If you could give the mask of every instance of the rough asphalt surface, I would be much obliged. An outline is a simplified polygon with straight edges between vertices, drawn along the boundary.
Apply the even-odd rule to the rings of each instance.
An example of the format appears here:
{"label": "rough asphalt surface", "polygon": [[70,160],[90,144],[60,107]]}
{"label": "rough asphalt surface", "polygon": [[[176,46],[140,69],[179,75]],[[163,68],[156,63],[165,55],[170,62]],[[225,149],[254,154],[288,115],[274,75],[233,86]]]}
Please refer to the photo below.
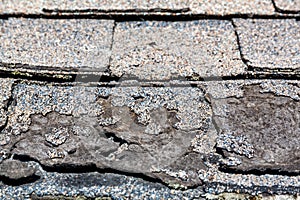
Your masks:
{"label": "rough asphalt surface", "polygon": [[300,0],[247,0],[222,0],[204,1],[200,0],[140,1],[115,0],[111,1],[40,1],[1,0],[0,5],[0,192],[0,199],[267,199],[299,199],[300,187]]}

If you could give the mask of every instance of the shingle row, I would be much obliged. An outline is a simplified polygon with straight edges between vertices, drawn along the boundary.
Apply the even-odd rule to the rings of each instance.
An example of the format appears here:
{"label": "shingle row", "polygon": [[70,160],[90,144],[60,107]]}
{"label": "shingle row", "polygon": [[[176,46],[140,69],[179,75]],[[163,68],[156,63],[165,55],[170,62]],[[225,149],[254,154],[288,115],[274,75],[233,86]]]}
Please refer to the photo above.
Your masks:
{"label": "shingle row", "polygon": [[48,70],[57,73],[63,70],[82,72],[108,72],[111,76],[122,77],[134,77],[145,80],[165,80],[181,78],[202,78],[232,76],[246,74],[250,68],[265,70],[298,70],[300,65],[300,22],[294,19],[279,19],[275,20],[257,19],[209,20],[201,20],[178,22],[150,21],[120,22],[115,23],[111,20],[81,19],[36,19],[10,18],[6,20],[0,20],[1,27],[0,36],[1,40],[0,49],[1,70],[17,70],[16,65],[22,66],[22,70]]}
{"label": "shingle row", "polygon": [[[12,100],[5,112],[7,118],[0,121],[5,123],[0,132],[0,143],[1,147],[0,164],[3,159],[5,167],[10,164],[9,155],[28,157],[39,162],[46,169],[58,170],[60,166],[72,166],[72,168],[65,168],[66,172],[70,172],[78,166],[95,166],[91,169],[109,169],[142,174],[160,179],[167,184],[180,184],[184,186],[194,186],[214,182],[238,186],[234,190],[246,187],[253,191],[255,186],[272,188],[278,186],[283,189],[290,186],[299,187],[299,130],[299,106],[300,92],[299,81],[271,80],[247,80],[198,82],[198,86],[156,87],[124,86],[118,87],[100,87],[77,84],[64,85],[51,83],[26,81],[20,82],[0,78],[1,92]],[[22,170],[14,173],[9,169],[2,169],[1,174],[13,178],[25,176]],[[277,178],[283,172],[292,176]],[[224,174],[220,169],[233,170]],[[12,88],[7,82],[14,83]],[[266,175],[259,176],[259,172]]]}

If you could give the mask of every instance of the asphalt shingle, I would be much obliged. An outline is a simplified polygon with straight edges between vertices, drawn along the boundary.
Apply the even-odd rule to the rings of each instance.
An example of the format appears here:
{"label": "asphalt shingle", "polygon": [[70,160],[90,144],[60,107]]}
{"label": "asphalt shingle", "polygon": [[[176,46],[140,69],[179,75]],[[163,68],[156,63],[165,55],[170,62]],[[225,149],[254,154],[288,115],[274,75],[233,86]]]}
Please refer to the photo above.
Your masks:
{"label": "asphalt shingle", "polygon": [[274,14],[274,8],[271,0],[232,0],[228,1],[220,0],[191,0],[190,3],[190,7],[193,13],[197,14],[216,15],[240,14],[244,14],[265,15],[270,15]]}
{"label": "asphalt shingle", "polygon": [[[135,86],[107,87],[86,86],[81,84],[58,84],[26,81],[14,85],[12,96],[14,102],[9,106],[7,123],[1,134],[9,139],[1,142],[1,151],[38,161],[34,165],[43,165],[45,170],[58,171],[73,172],[72,169],[82,170],[82,166],[93,166],[89,170],[113,169],[158,178],[164,183],[185,186],[198,186],[202,184],[213,193],[228,191],[235,192],[242,191],[260,193],[271,187],[273,191],[287,191],[292,195],[299,190],[300,176],[281,176],[280,172],[299,173],[299,141],[297,137],[299,130],[299,81],[265,80],[232,80],[230,81],[211,81],[199,83],[197,87],[139,87]],[[273,170],[273,174],[258,175],[249,171],[256,168],[263,173],[267,170]],[[219,171],[224,168],[249,173],[243,174]],[[215,188],[210,186],[211,182],[228,186]],[[40,192],[42,186],[36,181],[33,185]],[[70,192],[76,193],[78,189],[70,188]],[[58,179],[57,173],[48,173]],[[10,157],[6,156],[2,158],[5,162]],[[60,166],[71,166],[71,168],[60,168]],[[4,170],[3,175],[12,173]],[[100,186],[96,186],[92,191],[98,190]],[[125,184],[130,188],[132,183]],[[48,180],[47,175],[43,180]],[[297,189],[291,190],[291,186]]]}
{"label": "asphalt shingle", "polygon": [[43,5],[44,0],[37,0],[33,1],[29,0],[27,1],[19,0],[2,0],[0,4],[0,13],[3,14],[37,14],[41,13]]}
{"label": "asphalt shingle", "polygon": [[300,194],[300,155],[299,151],[300,111],[300,81],[296,80],[300,74],[300,25],[298,17],[300,13],[300,0],[294,0],[90,0],[0,0],[0,199],[30,199],[39,199],[46,195],[61,195],[73,198],[104,196],[119,199],[200,199],[216,199],[223,198],[242,199],[257,198],[248,196],[231,194],[227,192],[255,194]]}
{"label": "asphalt shingle", "polygon": [[[154,173],[155,169],[160,170],[181,159],[189,147],[196,133],[195,129],[207,129],[211,113],[209,106],[203,99],[203,93],[199,88],[165,87],[147,87],[143,88],[135,87],[98,88],[94,87],[61,86],[48,84],[19,84],[14,87],[13,97],[18,104],[9,108],[10,115],[5,128],[0,133],[9,140],[0,140],[0,145],[7,145],[2,149],[9,149],[16,141],[14,135],[26,135],[25,139],[17,143],[14,153],[31,156],[48,166],[65,163],[71,165],[78,164],[83,166],[88,163],[92,163],[99,168],[108,167],[113,169],[129,171],[133,173],[146,173],[150,176],[162,178],[168,180],[165,176]],[[189,160],[198,157],[198,166],[202,165],[200,157],[192,154]],[[178,162],[176,167],[185,167],[185,162]],[[190,183],[186,180],[187,185],[194,184],[194,180]],[[159,173],[172,173],[167,170]]]}
{"label": "asphalt shingle", "polygon": [[0,61],[3,63],[17,63],[26,64],[31,66],[54,67],[62,69],[67,68],[72,68],[78,70],[93,69],[96,71],[103,71],[107,68],[111,51],[113,24],[113,20],[73,19],[68,20],[42,19],[33,19],[11,18],[7,20],[0,20],[1,28],[0,36],[1,40],[0,51]]}
{"label": "asphalt shingle", "polygon": [[300,13],[300,1],[298,0],[274,0],[275,5],[279,11],[295,13]]}
{"label": "asphalt shingle", "polygon": [[299,69],[300,65],[300,22],[294,19],[233,19],[236,26],[239,37],[241,48],[241,52],[243,56],[251,66],[264,69]]}
{"label": "asphalt shingle", "polygon": [[105,0],[96,1],[88,0],[84,1],[76,0],[40,0],[34,1],[12,0],[4,0],[0,7],[0,13],[5,14],[44,14],[48,15],[60,13],[64,15],[85,14],[104,14],[129,13],[134,14],[138,13],[149,14],[154,13],[163,15],[184,14],[199,14],[220,15],[237,14],[274,15],[274,8],[271,0],[247,0],[249,1],[239,0],[228,1],[218,0],[209,1],[203,0],[177,0],[159,1],[129,0],[111,0],[113,1]]}
{"label": "asphalt shingle", "polygon": [[183,22],[155,22],[151,21],[139,22],[131,22],[117,23],[114,36],[114,41],[112,51],[112,60],[110,68],[113,75],[120,76],[135,76],[141,79],[152,80],[163,80],[181,77],[191,77],[195,75],[200,77],[223,76],[242,74],[245,70],[245,66],[241,60],[236,37],[233,26],[230,21],[207,20],[199,20],[201,21]]}
{"label": "asphalt shingle", "polygon": [[245,171],[252,170],[264,171],[268,169],[274,170],[279,169],[286,172],[299,172],[299,138],[298,134],[300,130],[299,125],[299,115],[300,111],[299,102],[299,93],[300,95],[299,81],[262,81],[252,85],[245,84],[243,87],[243,95],[239,98],[214,99],[212,102],[214,114],[215,127],[220,131],[217,140],[217,147],[222,149],[228,160],[225,164],[226,167]]}
{"label": "asphalt shingle", "polygon": [[188,0],[176,0],[160,1],[154,0],[156,1],[134,0],[102,0],[98,1],[90,0],[83,1],[77,0],[56,0],[54,1],[48,0],[43,2],[43,8],[51,10],[70,10],[68,11],[77,10],[92,10],[96,11],[97,9],[100,11],[120,12],[121,11],[149,11],[156,9],[159,13],[159,9],[174,10],[178,10],[188,8]]}

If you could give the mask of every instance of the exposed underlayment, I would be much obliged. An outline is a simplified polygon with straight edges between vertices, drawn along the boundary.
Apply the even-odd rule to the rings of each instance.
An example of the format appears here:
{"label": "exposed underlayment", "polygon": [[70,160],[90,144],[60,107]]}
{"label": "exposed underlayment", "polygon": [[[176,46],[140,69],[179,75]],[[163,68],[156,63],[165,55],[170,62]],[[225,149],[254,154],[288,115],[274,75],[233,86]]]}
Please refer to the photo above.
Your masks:
{"label": "exposed underlayment", "polygon": [[244,87],[244,97],[239,99],[233,98],[229,98],[213,101],[213,106],[215,118],[215,122],[220,132],[217,141],[217,147],[223,150],[224,157],[236,160],[237,164],[229,163],[228,167],[243,171],[264,169],[273,170],[278,170],[298,173],[300,164],[300,153],[298,145],[298,134],[300,130],[299,124],[300,116],[299,102],[294,100],[289,97],[274,97],[274,94],[262,93],[260,86]]}
{"label": "exposed underlayment", "polygon": [[39,1],[1,0],[0,6],[0,199],[208,199],[265,200],[285,199],[298,200],[300,192],[300,59],[299,2],[295,0],[232,1],[226,0],[204,1],[200,0],[140,1],[123,0],[105,1],[83,1],[71,0]]}
{"label": "exposed underlayment", "polygon": [[[67,85],[24,82],[14,84],[11,96],[12,101],[7,111],[8,118],[7,123],[1,132],[2,138],[2,155],[1,173],[4,184],[14,185],[27,179],[35,186],[40,187],[36,181],[48,180],[41,172],[51,175],[53,179],[65,175],[54,173],[83,172],[96,172],[95,179],[100,180],[103,172],[110,172],[134,177],[155,183],[167,190],[182,188],[185,192],[177,191],[176,195],[194,195],[194,193],[246,192],[255,195],[266,192],[266,187],[278,194],[297,194],[299,190],[299,146],[297,136],[299,129],[299,102],[295,97],[295,93],[299,93],[299,81],[243,80],[239,81],[226,81],[198,82],[197,87],[153,87],[123,86],[110,88],[72,84]],[[29,195],[31,191],[21,185],[17,188]],[[274,87],[281,87],[284,85],[286,89],[282,89],[281,93],[274,93]],[[50,188],[46,187],[40,195],[47,195]],[[3,189],[7,190],[13,186],[2,185]],[[211,91],[217,87],[218,95]],[[236,93],[226,93],[229,88]],[[33,163],[40,171],[28,163]],[[100,189],[96,196],[101,194]],[[16,166],[16,170],[10,166]]]}

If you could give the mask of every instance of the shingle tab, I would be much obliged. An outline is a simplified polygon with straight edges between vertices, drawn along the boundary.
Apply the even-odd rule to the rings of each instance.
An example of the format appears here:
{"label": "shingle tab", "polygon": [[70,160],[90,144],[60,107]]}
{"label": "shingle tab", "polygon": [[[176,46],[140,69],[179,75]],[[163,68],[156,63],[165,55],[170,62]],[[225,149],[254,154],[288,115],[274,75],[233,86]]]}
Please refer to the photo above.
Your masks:
{"label": "shingle tab", "polygon": [[275,4],[275,5],[280,12],[287,12],[296,13],[300,13],[300,0],[274,0]]}
{"label": "shingle tab", "polygon": [[[147,176],[158,178],[167,184],[171,183],[189,186],[209,185],[212,181],[219,184],[227,184],[228,190],[238,191],[245,187],[248,191],[263,192],[267,188],[280,187],[280,191],[285,191],[292,187],[299,188],[299,175],[282,177],[281,172],[291,173],[299,173],[299,81],[269,80],[231,80],[229,81],[215,81],[199,82],[198,87],[141,87],[137,86],[105,87],[86,86],[78,83],[65,85],[58,84],[26,81],[14,84],[12,95],[13,102],[8,109],[8,119],[6,125],[1,132],[1,149],[10,154],[21,155],[25,158],[30,157],[38,165],[42,164],[44,170],[55,169],[63,165],[73,168],[64,167],[65,172],[75,172],[71,169],[82,169],[82,166],[95,166],[91,169],[110,169],[141,174]],[[273,174],[257,175],[253,168],[264,173],[271,169]],[[226,168],[234,171],[224,172],[220,170]],[[7,159],[6,153],[3,159]]]}
{"label": "shingle tab", "polygon": [[249,65],[260,68],[265,69],[298,69],[300,66],[300,22],[293,19],[235,19],[234,22],[237,26],[237,30],[240,40],[242,54],[247,61]]}
{"label": "shingle tab", "polygon": [[227,76],[241,74],[244,72],[245,66],[241,60],[237,42],[233,27],[230,21],[206,20],[189,22],[154,22],[150,21],[140,22],[130,22],[118,23],[115,30],[111,65],[110,69],[113,74],[117,76],[135,76],[141,79],[154,80],[163,80],[180,77],[184,77],[196,75],[201,77],[222,76]]}
{"label": "shingle tab", "polygon": [[16,63],[27,64],[31,66],[44,66],[57,67],[63,69],[67,68],[80,69],[86,68],[93,69],[97,71],[102,71],[107,68],[111,51],[113,21],[109,20],[75,19],[65,20],[43,19],[33,19],[12,18],[0,21],[1,26],[0,39],[1,37],[0,54],[0,61],[3,63]]}

